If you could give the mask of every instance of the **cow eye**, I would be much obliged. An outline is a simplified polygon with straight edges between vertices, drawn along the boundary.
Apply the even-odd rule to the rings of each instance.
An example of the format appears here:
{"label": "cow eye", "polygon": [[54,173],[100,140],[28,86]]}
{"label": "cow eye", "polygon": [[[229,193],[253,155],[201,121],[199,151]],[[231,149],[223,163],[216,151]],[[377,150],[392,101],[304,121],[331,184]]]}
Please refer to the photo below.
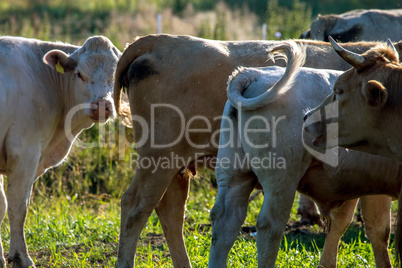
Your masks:
{"label": "cow eye", "polygon": [[80,79],[84,82],[85,82],[85,78],[82,76],[80,72],[77,72],[77,77]]}
{"label": "cow eye", "polygon": [[343,89],[337,88],[335,88],[334,92],[336,95],[340,95],[343,94],[344,90],[343,92]]}
{"label": "cow eye", "polygon": [[334,100],[337,100],[339,97],[341,95],[345,92],[342,90],[344,89],[336,88],[334,90]]}
{"label": "cow eye", "polygon": [[334,93],[333,96],[333,101],[335,101],[340,97],[338,96],[343,94],[343,90],[339,88],[335,88],[333,92]]}

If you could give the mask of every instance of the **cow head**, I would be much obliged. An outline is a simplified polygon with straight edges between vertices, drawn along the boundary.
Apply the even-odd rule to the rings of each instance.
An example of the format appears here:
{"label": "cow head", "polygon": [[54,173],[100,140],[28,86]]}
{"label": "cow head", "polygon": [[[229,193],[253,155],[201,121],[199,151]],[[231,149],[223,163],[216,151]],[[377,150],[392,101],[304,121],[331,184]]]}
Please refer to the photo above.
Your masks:
{"label": "cow head", "polygon": [[114,46],[110,40],[102,36],[94,36],[87,40],[84,45],[69,55],[60,50],[51,50],[43,58],[44,62],[62,75],[69,75],[69,79],[62,85],[70,90],[73,88],[72,92],[68,92],[69,109],[73,109],[82,104],[82,108],[77,109],[77,113],[82,113],[93,122],[105,122],[110,118],[115,118],[115,113],[112,98],[114,76],[114,72],[118,59],[122,53]]}
{"label": "cow head", "polygon": [[310,36],[309,38],[317,40],[325,40],[326,37],[328,33],[328,28],[332,28],[335,23],[336,19],[336,18],[331,15],[323,16],[319,14],[318,14],[317,18],[313,21],[310,27]]}
{"label": "cow head", "polygon": [[359,17],[360,17],[359,10],[355,11],[354,10],[340,15],[328,14],[330,15],[318,15],[316,20],[312,21],[311,28],[309,34],[310,34],[309,38],[317,40],[321,40],[327,42],[330,35],[334,37],[334,39],[344,43],[348,42],[357,41],[361,40],[361,36],[364,30],[364,24]]}
{"label": "cow head", "polygon": [[[341,75],[337,80],[334,86],[333,93],[319,106],[307,114],[304,130],[314,137],[313,143],[317,147],[322,148],[339,146],[378,154],[391,155],[390,151],[384,145],[390,143],[395,126],[390,122],[398,108],[396,104],[402,96],[398,91],[402,82],[402,67],[399,63],[398,54],[391,42],[373,48],[361,55],[346,50],[337,44],[331,37],[330,42],[338,54],[353,67]],[[326,135],[337,131],[339,135]]]}

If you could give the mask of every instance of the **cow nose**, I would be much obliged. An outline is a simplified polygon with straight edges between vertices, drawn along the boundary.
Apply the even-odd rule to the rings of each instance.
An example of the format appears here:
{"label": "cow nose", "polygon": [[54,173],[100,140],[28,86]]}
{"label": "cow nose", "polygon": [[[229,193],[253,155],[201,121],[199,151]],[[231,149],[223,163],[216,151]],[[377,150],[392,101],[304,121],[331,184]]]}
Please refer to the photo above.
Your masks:
{"label": "cow nose", "polygon": [[106,100],[97,100],[95,101],[90,103],[90,113],[89,117],[95,121],[105,121],[112,115],[113,111],[112,103],[110,101]]}

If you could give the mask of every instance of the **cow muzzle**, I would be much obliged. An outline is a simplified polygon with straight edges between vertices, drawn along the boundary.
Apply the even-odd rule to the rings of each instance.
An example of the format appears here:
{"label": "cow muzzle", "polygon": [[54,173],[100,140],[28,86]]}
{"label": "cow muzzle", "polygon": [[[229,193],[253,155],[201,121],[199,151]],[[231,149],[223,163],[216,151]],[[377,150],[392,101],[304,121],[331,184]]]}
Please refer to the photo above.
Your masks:
{"label": "cow muzzle", "polygon": [[109,118],[113,117],[113,106],[111,102],[107,100],[99,99],[101,100],[97,100],[90,103],[89,111],[89,115],[88,115],[93,121],[102,123],[106,122]]}

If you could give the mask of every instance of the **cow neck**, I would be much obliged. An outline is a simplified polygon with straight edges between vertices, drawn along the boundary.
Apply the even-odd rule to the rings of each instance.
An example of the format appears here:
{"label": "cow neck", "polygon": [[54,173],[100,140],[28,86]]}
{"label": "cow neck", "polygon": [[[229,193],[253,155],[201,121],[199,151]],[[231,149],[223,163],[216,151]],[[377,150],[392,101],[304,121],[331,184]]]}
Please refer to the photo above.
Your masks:
{"label": "cow neck", "polygon": [[[48,67],[47,70],[49,74],[50,79],[49,83],[50,87],[49,88],[53,93],[49,94],[52,98],[49,103],[55,105],[54,109],[57,111],[58,117],[60,121],[58,124],[58,128],[63,130],[64,133],[66,119],[70,111],[80,104],[76,102],[75,99],[76,98],[74,89],[76,77],[74,71],[67,72],[63,74],[59,73],[53,69]],[[93,124],[90,120],[83,116],[83,111],[82,109],[73,115],[71,122],[72,122],[71,129],[72,135],[77,136],[82,130],[82,129],[90,127]],[[50,47],[46,48],[45,53],[53,49],[58,49],[63,51],[68,54],[71,54],[76,51],[79,47],[64,45],[66,44],[50,43]]]}
{"label": "cow neck", "polygon": [[76,138],[84,128],[90,127],[93,123],[88,120],[83,114],[83,110],[80,110],[79,113],[75,113],[71,120],[71,125],[67,128],[66,120],[70,110],[78,104],[74,102],[74,73],[72,72],[60,74],[50,68],[49,68],[51,80],[51,90],[57,93],[53,95],[52,105],[55,105],[54,109],[57,113],[56,120],[58,120],[56,128],[48,145],[43,150],[42,155],[46,155],[46,157],[40,160],[40,163],[38,167],[38,176],[48,168],[59,165],[68,154],[71,149],[72,145]]}
{"label": "cow neck", "polygon": [[386,118],[385,121],[388,127],[385,127],[386,131],[384,136],[388,144],[388,147],[392,153],[394,158],[400,162],[401,164],[402,162],[402,145],[401,141],[402,125],[402,114],[401,109],[402,108],[398,107],[396,112],[387,114],[384,118]]}
{"label": "cow neck", "polygon": [[[41,97],[45,98],[45,103],[51,106],[49,110],[53,113],[56,113],[52,116],[56,121],[54,133],[52,133],[48,144],[42,148],[42,155],[46,157],[40,159],[40,162],[38,166],[37,175],[41,175],[47,169],[60,163],[67,155],[71,148],[73,140],[69,139],[66,134],[65,127],[65,120],[67,115],[71,108],[75,106],[74,99],[74,73],[70,72],[63,74],[58,73],[52,68],[43,63],[43,56],[48,52],[54,49],[58,49],[70,54],[79,48],[77,47],[63,44],[46,42],[41,42],[39,48],[35,53],[39,64],[38,68],[33,68],[34,75],[39,79],[45,79],[43,85]],[[79,117],[77,116],[72,119],[71,133],[74,138],[78,135],[83,128],[81,127],[82,123],[79,123]]]}

